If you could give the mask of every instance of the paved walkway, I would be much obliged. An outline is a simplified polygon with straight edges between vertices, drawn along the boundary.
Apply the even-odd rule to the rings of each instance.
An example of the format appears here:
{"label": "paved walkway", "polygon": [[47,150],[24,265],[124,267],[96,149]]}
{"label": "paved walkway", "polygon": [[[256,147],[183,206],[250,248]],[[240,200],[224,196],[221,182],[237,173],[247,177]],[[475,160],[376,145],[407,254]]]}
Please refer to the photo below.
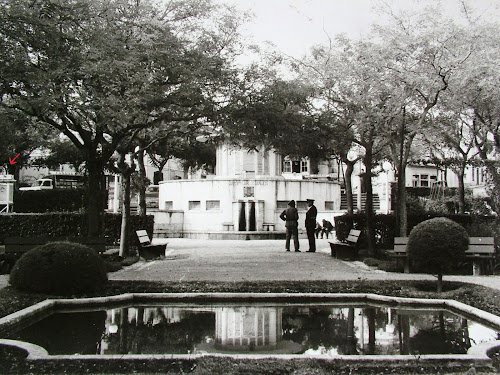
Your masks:
{"label": "paved walkway", "polygon": [[[363,262],[350,262],[337,260],[331,257],[328,240],[317,239],[317,253],[307,253],[307,240],[300,239],[301,253],[284,252],[284,240],[260,240],[248,241],[226,240],[154,239],[156,243],[168,242],[166,259],[146,262],[141,261],[109,275],[110,280],[145,280],[166,282],[171,281],[220,281],[235,282],[240,281],[305,280],[436,280],[432,275],[389,273],[367,267]],[[500,276],[445,276],[445,280],[468,282],[486,286],[500,290]],[[0,289],[8,285],[8,275],[0,275]]]}
{"label": "paved walkway", "polygon": [[[391,273],[370,268],[361,262],[340,261],[331,257],[328,239],[317,239],[317,253],[307,253],[307,240],[300,239],[301,253],[284,252],[284,240],[256,240],[252,241],[220,240],[167,239],[154,242],[168,242],[166,259],[147,262],[142,261],[109,275],[110,279],[117,280],[185,281],[232,281],[314,280],[436,280],[432,275]],[[445,276],[445,280],[453,280],[474,283],[500,289],[500,276]]]}

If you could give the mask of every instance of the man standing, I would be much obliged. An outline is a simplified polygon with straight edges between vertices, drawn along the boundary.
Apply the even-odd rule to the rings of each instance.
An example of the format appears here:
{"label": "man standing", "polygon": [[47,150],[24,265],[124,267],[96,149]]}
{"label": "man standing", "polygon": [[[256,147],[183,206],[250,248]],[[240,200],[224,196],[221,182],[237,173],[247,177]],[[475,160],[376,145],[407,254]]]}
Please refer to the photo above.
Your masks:
{"label": "man standing", "polygon": [[291,200],[288,204],[288,208],[283,211],[280,215],[280,218],[284,221],[286,221],[286,251],[290,251],[290,241],[291,237],[293,237],[295,252],[300,252],[299,248],[298,231],[298,218],[299,218],[297,209],[295,207],[295,201]]}
{"label": "man standing", "polygon": [[317,214],[317,210],[314,204],[314,199],[307,199],[308,212],[307,210],[306,215],[305,223],[306,231],[309,243],[309,248],[308,252],[316,252],[315,233]]}

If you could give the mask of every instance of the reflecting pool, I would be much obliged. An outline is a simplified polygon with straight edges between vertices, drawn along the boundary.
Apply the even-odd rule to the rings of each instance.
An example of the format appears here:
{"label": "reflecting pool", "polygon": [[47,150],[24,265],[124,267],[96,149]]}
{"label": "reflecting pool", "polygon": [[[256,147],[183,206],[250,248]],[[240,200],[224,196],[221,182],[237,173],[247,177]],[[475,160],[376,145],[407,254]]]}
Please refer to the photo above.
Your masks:
{"label": "reflecting pool", "polygon": [[498,332],[464,317],[440,310],[403,309],[375,306],[362,306],[265,304],[253,305],[178,305],[166,304],[159,306],[120,306],[106,310],[63,312],[52,314],[17,331],[9,334],[7,338],[29,342],[44,347],[51,355],[62,354],[191,354],[205,353],[304,354],[350,355],[385,354],[465,354],[471,346],[500,338]]}

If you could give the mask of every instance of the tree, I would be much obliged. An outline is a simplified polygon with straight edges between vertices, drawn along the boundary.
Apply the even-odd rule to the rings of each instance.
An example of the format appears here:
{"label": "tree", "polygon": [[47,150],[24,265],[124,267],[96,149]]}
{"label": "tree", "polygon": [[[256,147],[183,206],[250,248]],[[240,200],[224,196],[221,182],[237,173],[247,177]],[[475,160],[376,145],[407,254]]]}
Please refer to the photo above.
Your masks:
{"label": "tree", "polygon": [[387,26],[376,28],[379,39],[383,41],[381,45],[382,58],[385,74],[381,77],[391,88],[391,105],[396,112],[386,132],[390,135],[391,158],[396,170],[398,180],[397,201],[397,212],[400,236],[407,236],[406,187],[406,178],[405,173],[414,139],[418,135],[435,131],[430,125],[429,118],[442,96],[448,91],[451,78],[470,56],[473,43],[468,36],[468,30],[459,26],[443,16],[443,11],[438,5],[428,5],[424,9],[413,13],[407,9],[398,12],[388,7],[384,11],[392,17],[392,22]]}
{"label": "tree", "polygon": [[299,83],[283,80],[276,77],[272,77],[267,81],[259,83],[251,82],[250,87],[244,87],[235,93],[223,114],[223,140],[250,150],[255,150],[262,147],[266,150],[273,149],[284,155],[315,158],[324,155],[326,127],[313,112],[310,102],[312,92],[310,87]]}
{"label": "tree", "polygon": [[499,213],[500,203],[500,109],[498,105],[500,98],[500,71],[499,67],[500,55],[498,47],[498,40],[496,36],[500,29],[498,24],[492,24],[479,20],[471,25],[471,37],[475,43],[475,47],[470,58],[452,82],[456,100],[470,110],[472,114],[472,129],[474,136],[474,142],[483,164],[487,169],[491,185],[490,194],[493,200],[495,212]]}
{"label": "tree", "polygon": [[472,119],[466,113],[454,112],[448,112],[447,114],[438,114],[432,121],[435,131],[431,133],[427,134],[428,142],[434,155],[438,154],[439,163],[448,167],[458,176],[458,199],[459,213],[464,214],[466,210],[465,183],[465,174],[467,166],[476,164],[477,149],[475,147],[475,140],[472,125]]}
{"label": "tree", "polygon": [[465,252],[468,248],[469,242],[469,238],[465,229],[459,224],[447,218],[438,217],[420,223],[412,229],[408,240],[407,249],[410,262],[416,269],[420,271],[437,275],[437,292],[442,292],[442,278],[444,273],[449,271],[455,266],[465,259]]}
{"label": "tree", "polygon": [[[0,156],[3,168],[11,174],[18,180],[18,174],[20,166],[27,164],[31,153],[35,150],[47,145],[54,133],[51,128],[8,108],[0,107],[0,130],[2,134],[0,141]],[[20,154],[16,159],[16,164],[9,164],[9,158],[13,159],[18,153]]]}
{"label": "tree", "polygon": [[342,47],[349,45],[349,40],[340,37],[337,44],[331,42],[329,46],[317,46],[312,48],[310,55],[299,61],[293,61],[292,65],[301,81],[308,82],[314,87],[314,97],[317,102],[317,109],[320,114],[321,122],[325,124],[327,129],[322,135],[322,141],[326,142],[325,153],[332,157],[338,158],[346,167],[343,178],[347,201],[347,213],[352,214],[354,210],[354,205],[352,185],[352,176],[355,164],[362,159],[363,152],[355,142],[356,137],[355,128],[354,112],[349,100],[344,94],[349,93],[342,89],[346,73],[351,71],[347,66],[349,60]]}
{"label": "tree", "polygon": [[106,2],[77,0],[61,3],[57,1],[7,0],[0,5],[0,73],[2,80],[0,91],[2,105],[53,127],[69,138],[85,157],[90,195],[87,207],[90,236],[100,235],[104,168],[121,142],[132,137],[142,130],[173,121],[194,121],[213,112],[213,94],[229,80],[228,60],[237,37],[236,30],[240,17],[224,8],[217,8],[210,2],[172,1],[159,8],[154,7],[149,1],[135,2],[116,0]]}

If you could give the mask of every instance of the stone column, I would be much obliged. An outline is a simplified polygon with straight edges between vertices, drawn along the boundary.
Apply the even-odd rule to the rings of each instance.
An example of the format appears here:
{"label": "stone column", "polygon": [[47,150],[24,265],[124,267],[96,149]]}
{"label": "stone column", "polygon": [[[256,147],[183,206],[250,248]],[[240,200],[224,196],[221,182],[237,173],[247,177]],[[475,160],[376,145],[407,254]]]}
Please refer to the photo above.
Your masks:
{"label": "stone column", "polygon": [[265,202],[262,200],[260,200],[256,202],[256,229],[260,231],[265,229],[263,227],[264,221],[264,212]]}
{"label": "stone column", "polygon": [[246,202],[245,203],[246,222],[246,231],[249,231],[250,227],[250,223],[251,207],[251,203],[252,202],[248,201]]}

